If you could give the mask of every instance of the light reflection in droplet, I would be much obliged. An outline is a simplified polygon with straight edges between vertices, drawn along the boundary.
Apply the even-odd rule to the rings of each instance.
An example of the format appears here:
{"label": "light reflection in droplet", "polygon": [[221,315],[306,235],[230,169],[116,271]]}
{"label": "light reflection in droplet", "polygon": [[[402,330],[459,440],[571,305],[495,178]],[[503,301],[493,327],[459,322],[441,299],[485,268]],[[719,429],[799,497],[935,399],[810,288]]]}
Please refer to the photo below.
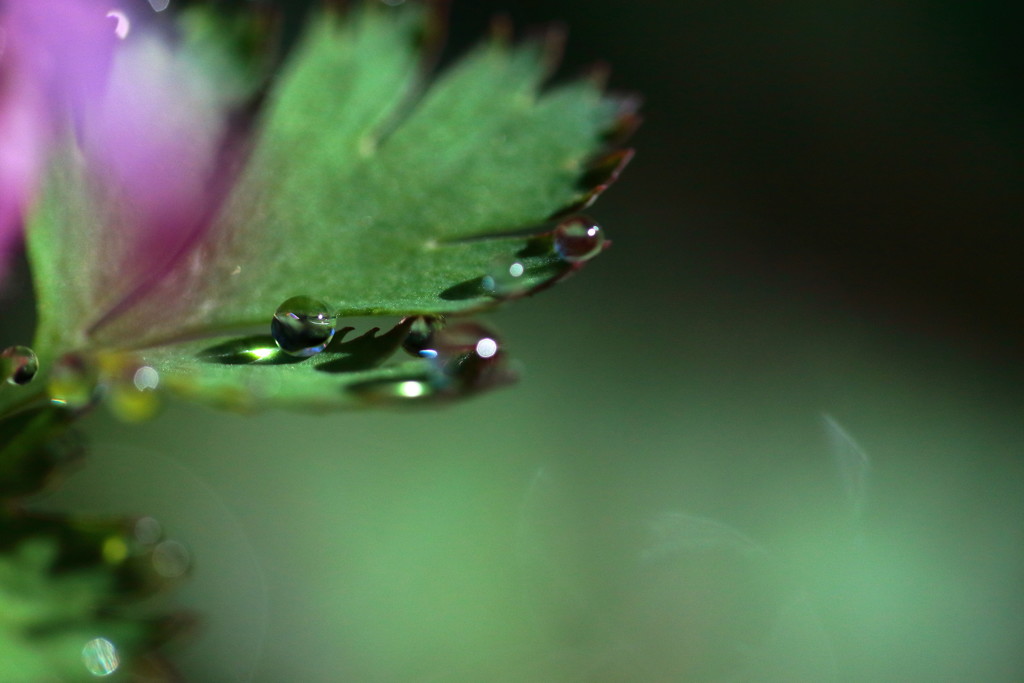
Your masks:
{"label": "light reflection in droplet", "polygon": [[176,578],[185,574],[189,567],[190,555],[186,547],[178,541],[168,540],[160,543],[154,548],[152,556],[152,563],[155,571],[160,575],[166,578]]}
{"label": "light reflection in droplet", "polygon": [[403,397],[408,398],[418,398],[424,396],[428,390],[428,386],[422,382],[416,381],[403,381],[398,388],[398,394]]}
{"label": "light reflection in droplet", "polygon": [[155,390],[159,384],[159,373],[153,368],[149,366],[142,366],[135,371],[133,378],[133,382],[136,389],[140,391]]}
{"label": "light reflection in droplet", "polygon": [[476,353],[482,358],[491,358],[497,353],[498,345],[496,341],[488,336],[479,340],[475,348]]}
{"label": "light reflection in droplet", "polygon": [[263,347],[259,348],[255,348],[249,349],[243,352],[244,354],[249,356],[255,361],[265,360],[275,355],[278,351],[278,349],[273,347]]}
{"label": "light reflection in droplet", "polygon": [[106,17],[115,19],[116,23],[114,30],[115,34],[118,38],[123,40],[128,36],[131,27],[130,20],[124,12],[119,10],[112,10],[106,13]]}
{"label": "light reflection in droplet", "polygon": [[82,651],[82,658],[87,670],[94,676],[107,676],[117,671],[120,663],[115,646],[105,638],[100,637],[87,642]]}
{"label": "light reflection in droplet", "polygon": [[170,3],[170,0],[149,0],[149,5],[150,3],[152,9],[157,12],[161,12],[167,9]]}

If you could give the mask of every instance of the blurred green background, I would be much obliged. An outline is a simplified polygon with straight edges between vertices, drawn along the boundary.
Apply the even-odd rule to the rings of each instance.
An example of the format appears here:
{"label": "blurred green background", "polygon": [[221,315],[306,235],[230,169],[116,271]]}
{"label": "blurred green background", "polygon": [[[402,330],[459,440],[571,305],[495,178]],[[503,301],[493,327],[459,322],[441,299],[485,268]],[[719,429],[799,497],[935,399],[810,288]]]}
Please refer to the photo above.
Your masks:
{"label": "blurred green background", "polygon": [[[576,279],[491,317],[525,370],[516,387],[441,410],[310,416],[279,414],[243,417],[172,404],[154,422],[130,427],[101,414],[90,420],[91,458],[46,505],[155,516],[193,552],[194,575],[179,593],[180,603],[203,613],[203,629],[172,655],[189,681],[1017,681],[1024,675],[1024,438],[1021,342],[1024,96],[1017,10],[999,2],[622,1],[483,2],[453,1],[450,57],[474,42],[496,13],[506,12],[520,29],[559,19],[571,27],[563,75],[602,59],[612,65],[611,88],[642,93],[646,123],[633,140],[639,154],[621,180],[593,209],[615,245]],[[849,499],[822,414],[831,415],[872,459],[864,501]]]}

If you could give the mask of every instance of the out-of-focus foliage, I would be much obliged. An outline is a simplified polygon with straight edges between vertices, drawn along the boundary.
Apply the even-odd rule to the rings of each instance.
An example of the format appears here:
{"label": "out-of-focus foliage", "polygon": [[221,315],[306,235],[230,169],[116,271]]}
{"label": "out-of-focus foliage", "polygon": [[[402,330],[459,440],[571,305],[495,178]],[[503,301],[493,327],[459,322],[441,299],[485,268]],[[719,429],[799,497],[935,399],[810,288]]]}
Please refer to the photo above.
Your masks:
{"label": "out-of-focus foliage", "polygon": [[161,574],[159,547],[137,541],[130,526],[119,521],[75,520],[57,517],[12,517],[6,514],[0,518],[0,660],[0,681],[87,680],[96,675],[108,675],[123,670],[171,671],[156,657],[140,657],[188,622],[187,620],[155,616],[152,607],[143,608],[141,600],[169,587],[174,581]]}

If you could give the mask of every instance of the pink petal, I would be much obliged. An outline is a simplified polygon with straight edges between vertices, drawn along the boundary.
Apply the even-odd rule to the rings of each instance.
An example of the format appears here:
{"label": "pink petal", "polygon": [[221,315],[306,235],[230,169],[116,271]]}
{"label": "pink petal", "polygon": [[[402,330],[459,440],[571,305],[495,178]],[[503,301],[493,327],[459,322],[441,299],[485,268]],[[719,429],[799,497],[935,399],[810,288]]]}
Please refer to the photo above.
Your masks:
{"label": "pink petal", "polygon": [[16,54],[19,66],[45,94],[53,110],[69,105],[77,109],[103,90],[117,38],[114,33],[114,25],[102,4],[88,0],[19,0],[6,3],[7,47]]}
{"label": "pink petal", "polygon": [[145,36],[127,45],[119,53],[104,97],[87,117],[82,132],[84,150],[95,172],[114,187],[133,214],[140,252],[134,257],[156,261],[184,242],[206,212],[210,186],[225,128],[224,109],[212,84],[198,66],[185,57],[174,53],[155,37]]}
{"label": "pink petal", "polygon": [[211,224],[224,184],[219,177],[222,144],[227,134],[226,99],[231,95],[216,88],[207,69],[186,54],[173,50],[156,35],[130,35],[118,50],[103,97],[85,112],[79,136],[89,172],[112,199],[119,215],[105,227],[112,269],[101,289],[112,293],[97,323],[102,324],[104,314],[117,314],[116,307],[139,295],[184,259]]}
{"label": "pink petal", "polygon": [[0,276],[21,235],[23,213],[37,185],[47,144],[60,116],[59,112],[67,107],[74,109],[86,106],[86,101],[103,90],[115,39],[110,21],[98,5],[78,0],[33,0],[5,3],[0,16]]}
{"label": "pink petal", "polygon": [[132,25],[106,4],[89,0],[18,0],[4,4],[0,20],[6,39],[0,95],[0,258],[18,241],[20,218],[34,190],[47,147],[60,129],[74,132],[97,200],[114,212],[100,227],[96,247],[108,260],[96,266],[93,297],[99,310],[91,311],[100,321],[128,298],[137,297],[185,256],[211,222],[213,210],[225,185],[215,178],[226,131],[225,100],[234,94],[214,85],[204,66],[172,48],[154,32]]}
{"label": "pink petal", "polygon": [[6,63],[0,62],[0,279],[12,252],[19,242],[22,228],[22,215],[38,177],[45,131],[39,126],[41,103],[34,90],[26,83],[23,75],[6,68]]}

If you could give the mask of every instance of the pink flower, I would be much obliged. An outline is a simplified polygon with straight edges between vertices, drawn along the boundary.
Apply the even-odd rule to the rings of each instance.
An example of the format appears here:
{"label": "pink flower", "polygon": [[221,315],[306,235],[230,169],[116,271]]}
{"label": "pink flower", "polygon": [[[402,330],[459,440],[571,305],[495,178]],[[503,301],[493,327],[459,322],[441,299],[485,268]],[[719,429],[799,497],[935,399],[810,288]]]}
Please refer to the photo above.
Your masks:
{"label": "pink flower", "polygon": [[[39,173],[42,154],[44,128],[40,124],[40,112],[44,110],[39,94],[24,74],[11,67],[7,46],[0,42],[0,102],[0,280],[3,275],[5,266],[20,237],[22,215]],[[0,41],[5,35],[0,28]]]}
{"label": "pink flower", "polygon": [[71,143],[96,197],[116,210],[95,236],[111,259],[105,265],[111,273],[107,294],[111,302],[121,300],[179,260],[209,224],[218,198],[216,172],[226,128],[225,101],[233,93],[217,90],[203,69],[184,53],[172,49],[156,32],[128,24],[126,16],[92,0],[22,0],[6,3],[0,15],[0,145],[0,267],[20,237],[22,218],[34,195],[52,143]]}
{"label": "pink flower", "polygon": [[85,170],[101,202],[111,211],[110,223],[99,232],[114,267],[104,289],[107,293],[107,312],[115,313],[118,306],[141,294],[182,262],[210,227],[231,181],[224,169],[226,154],[230,151],[227,109],[237,92],[231,89],[230,80],[213,82],[209,69],[187,53],[174,50],[157,35],[142,32],[128,36],[116,52],[104,93],[84,110],[77,145],[83,156]]}
{"label": "pink flower", "polygon": [[0,273],[21,235],[23,216],[39,180],[48,143],[52,140],[64,112],[81,111],[92,96],[103,91],[116,39],[111,21],[97,4],[78,0],[32,0],[5,3],[0,10]]}

